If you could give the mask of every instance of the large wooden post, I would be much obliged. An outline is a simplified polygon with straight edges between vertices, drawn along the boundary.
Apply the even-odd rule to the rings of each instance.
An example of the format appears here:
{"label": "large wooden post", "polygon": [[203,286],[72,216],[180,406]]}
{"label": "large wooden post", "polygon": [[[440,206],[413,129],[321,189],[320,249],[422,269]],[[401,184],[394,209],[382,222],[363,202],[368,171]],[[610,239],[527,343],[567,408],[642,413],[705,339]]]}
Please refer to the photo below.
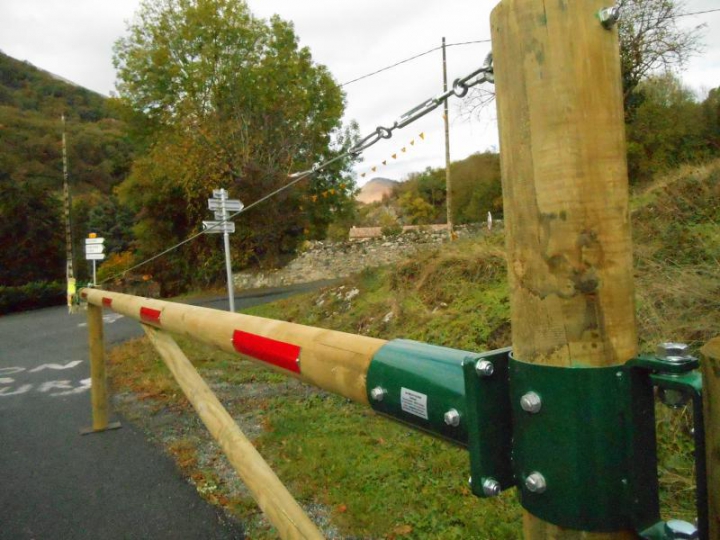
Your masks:
{"label": "large wooden post", "polygon": [[108,423],[109,405],[106,375],[104,347],[103,322],[103,307],[87,304],[87,315],[91,382],[92,427],[79,430],[82,435],[114,429],[122,427],[119,422]]}
{"label": "large wooden post", "polygon": [[[635,320],[624,125],[617,30],[603,28],[596,14],[611,3],[606,0],[569,1],[503,0],[492,12],[491,21],[500,141],[508,265],[511,294],[512,343],[515,357],[520,361],[558,366],[600,367],[621,364],[635,356],[637,344]],[[525,513],[524,527],[525,539],[607,539],[636,538],[630,531],[604,534],[565,530]]]}
{"label": "large wooden post", "polygon": [[108,428],[108,401],[104,353],[104,342],[103,329],[102,308],[88,304],[87,308],[91,381],[92,425],[93,431],[101,431]]}
{"label": "large wooden post", "polygon": [[703,391],[706,444],[707,478],[709,514],[709,538],[720,538],[720,336],[707,343],[702,349]]}

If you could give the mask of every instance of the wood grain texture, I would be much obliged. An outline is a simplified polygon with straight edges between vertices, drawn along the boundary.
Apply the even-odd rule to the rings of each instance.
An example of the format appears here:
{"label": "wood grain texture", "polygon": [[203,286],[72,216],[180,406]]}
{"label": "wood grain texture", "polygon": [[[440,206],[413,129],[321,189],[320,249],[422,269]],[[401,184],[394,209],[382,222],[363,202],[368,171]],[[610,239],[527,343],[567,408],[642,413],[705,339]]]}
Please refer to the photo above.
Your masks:
{"label": "wood grain texture", "polygon": [[[594,367],[623,364],[637,353],[626,153],[618,40],[616,31],[603,29],[596,12],[610,4],[605,0],[504,0],[492,11],[491,24],[500,144],[511,311],[513,353],[519,361],[557,366]],[[604,534],[563,529],[526,513],[524,517],[525,540],[612,540],[637,537],[630,530]]]}
{"label": "wood grain texture", "polygon": [[106,430],[108,426],[108,401],[106,373],[104,353],[103,312],[102,307],[88,304],[87,313],[91,378],[92,429],[96,431]]}
{"label": "wood grain texture", "polygon": [[144,330],[170,370],[181,388],[212,435],[218,442],[236,471],[251,493],[256,502],[277,530],[280,537],[284,539],[323,539],[322,535],[278,478],[237,425],[172,338],[166,333],[147,325],[143,325]]}
{"label": "wood grain texture", "polygon": [[708,473],[707,479],[709,506],[709,538],[714,539],[720,538],[720,337],[716,337],[707,343],[701,350],[702,357],[704,415],[706,435],[706,454]]}
{"label": "wood grain texture", "polygon": [[141,322],[140,312],[142,308],[159,311],[159,327],[172,333],[189,337],[237,355],[232,342],[234,330],[240,330],[276,340],[283,341],[300,347],[300,375],[250,357],[246,358],[268,368],[345,397],[359,403],[368,404],[366,389],[366,374],[372,358],[379,348],[388,342],[384,340],[252,316],[99,290],[83,289],[89,304],[101,306],[103,297],[112,299],[112,310]]}

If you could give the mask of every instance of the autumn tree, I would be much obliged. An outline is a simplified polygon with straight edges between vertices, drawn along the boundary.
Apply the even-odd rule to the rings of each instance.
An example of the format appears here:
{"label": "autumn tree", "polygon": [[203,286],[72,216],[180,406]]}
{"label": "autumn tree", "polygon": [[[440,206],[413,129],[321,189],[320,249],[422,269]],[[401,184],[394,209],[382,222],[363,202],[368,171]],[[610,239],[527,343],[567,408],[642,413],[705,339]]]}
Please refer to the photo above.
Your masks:
{"label": "autumn tree", "polygon": [[[165,0],[143,3],[126,36],[116,43],[114,60],[118,71],[120,99],[142,125],[147,152],[135,162],[131,176],[119,189],[120,199],[137,213],[136,231],[141,254],[151,254],[198,231],[202,220],[209,217],[206,200],[214,188],[224,187],[248,205],[288,183],[290,173],[304,170],[342,154],[356,134],[341,127],[345,96],[326,68],[314,62],[308,49],[300,47],[292,24],[276,16],[267,21],[254,17],[244,2],[237,0]],[[292,250],[303,235],[321,236],[334,215],[347,207],[353,188],[346,158],[246,213],[237,222],[238,233],[232,236],[235,265],[272,260]],[[153,272],[164,272],[178,283],[186,276],[220,276],[215,238],[205,238],[185,247],[173,258],[158,261]]]}

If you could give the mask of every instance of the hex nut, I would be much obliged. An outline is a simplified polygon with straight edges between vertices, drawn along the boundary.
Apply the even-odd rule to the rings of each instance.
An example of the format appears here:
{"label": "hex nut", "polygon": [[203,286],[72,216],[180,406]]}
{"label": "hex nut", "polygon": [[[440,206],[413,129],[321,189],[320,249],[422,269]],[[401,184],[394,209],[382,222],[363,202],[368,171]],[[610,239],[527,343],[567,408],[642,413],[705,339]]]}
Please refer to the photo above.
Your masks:
{"label": "hex nut", "polygon": [[445,423],[449,426],[456,427],[460,425],[460,413],[454,408],[447,411],[444,415],[444,419]]}
{"label": "hex nut", "polygon": [[520,403],[522,410],[529,413],[534,414],[538,413],[542,407],[542,401],[539,395],[535,392],[531,391],[532,392],[528,392],[521,397]]}
{"label": "hex nut", "polygon": [[493,497],[498,496],[501,492],[501,487],[498,481],[493,478],[486,478],[483,482],[482,486],[484,494],[489,497]]}
{"label": "hex nut", "polygon": [[489,377],[493,375],[494,371],[494,364],[487,360],[477,360],[475,367],[476,373],[481,377]]}
{"label": "hex nut", "polygon": [[383,388],[378,386],[378,387],[373,388],[370,393],[371,398],[375,401],[383,401],[384,398],[387,393],[387,391]]}
{"label": "hex nut", "polygon": [[673,540],[694,540],[699,538],[697,527],[688,522],[674,519],[666,521],[665,525],[665,530]]}
{"label": "hex nut", "polygon": [[527,490],[533,493],[540,494],[545,492],[547,488],[547,484],[545,478],[541,473],[537,472],[533,472],[526,478],[525,482],[525,486]]}
{"label": "hex nut", "polygon": [[683,358],[689,355],[689,347],[687,344],[674,342],[665,342],[657,345],[656,352],[656,356],[660,358],[682,357]]}

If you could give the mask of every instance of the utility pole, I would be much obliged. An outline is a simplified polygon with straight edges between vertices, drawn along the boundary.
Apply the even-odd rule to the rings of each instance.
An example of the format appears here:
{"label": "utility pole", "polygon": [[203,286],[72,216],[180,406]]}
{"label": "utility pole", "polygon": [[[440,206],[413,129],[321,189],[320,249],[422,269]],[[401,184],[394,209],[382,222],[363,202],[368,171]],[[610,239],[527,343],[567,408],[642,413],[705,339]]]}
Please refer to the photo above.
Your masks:
{"label": "utility pole", "polygon": [[75,292],[75,281],[73,265],[73,250],[71,220],[71,200],[69,186],[66,134],[66,123],[64,114],[61,115],[62,127],[62,148],[63,170],[63,188],[64,212],[66,235],[66,273],[68,310],[70,314],[75,312],[74,296]]}
{"label": "utility pole", "polygon": [[[448,234],[451,241],[454,239],[454,233],[452,217],[452,197],[451,182],[450,159],[449,119],[448,100],[444,100],[444,116],[445,142],[446,183],[446,195],[447,217]],[[446,47],[446,40],[443,36],[442,41],[443,71],[443,92],[447,92],[447,70]]]}
{"label": "utility pole", "polygon": [[[607,0],[576,2],[545,2],[541,0],[502,0],[490,15],[499,130],[511,315],[513,355],[526,374],[583,372],[589,378],[623,364],[636,356],[637,346],[625,133],[617,26],[602,17]],[[587,513],[572,526],[562,519],[543,519],[539,505],[557,499],[570,491],[548,472],[531,464],[523,473],[521,499],[525,509],[523,527],[525,540],[618,540],[638,537],[622,523],[604,523],[602,528],[588,524]],[[525,391],[521,420],[533,425],[552,414],[552,399]],[[571,386],[578,403],[587,404],[584,424],[562,429],[593,429],[602,412],[591,408],[593,397]],[[552,459],[563,461],[566,471],[589,457],[559,444],[552,449]],[[621,488],[608,495],[607,507],[616,508],[623,503]],[[606,478],[586,478],[585,482],[602,482]],[[543,398],[542,413],[532,416]],[[563,410],[568,418],[578,410]],[[528,374],[530,390],[534,378]],[[547,433],[548,442],[556,435]]]}

